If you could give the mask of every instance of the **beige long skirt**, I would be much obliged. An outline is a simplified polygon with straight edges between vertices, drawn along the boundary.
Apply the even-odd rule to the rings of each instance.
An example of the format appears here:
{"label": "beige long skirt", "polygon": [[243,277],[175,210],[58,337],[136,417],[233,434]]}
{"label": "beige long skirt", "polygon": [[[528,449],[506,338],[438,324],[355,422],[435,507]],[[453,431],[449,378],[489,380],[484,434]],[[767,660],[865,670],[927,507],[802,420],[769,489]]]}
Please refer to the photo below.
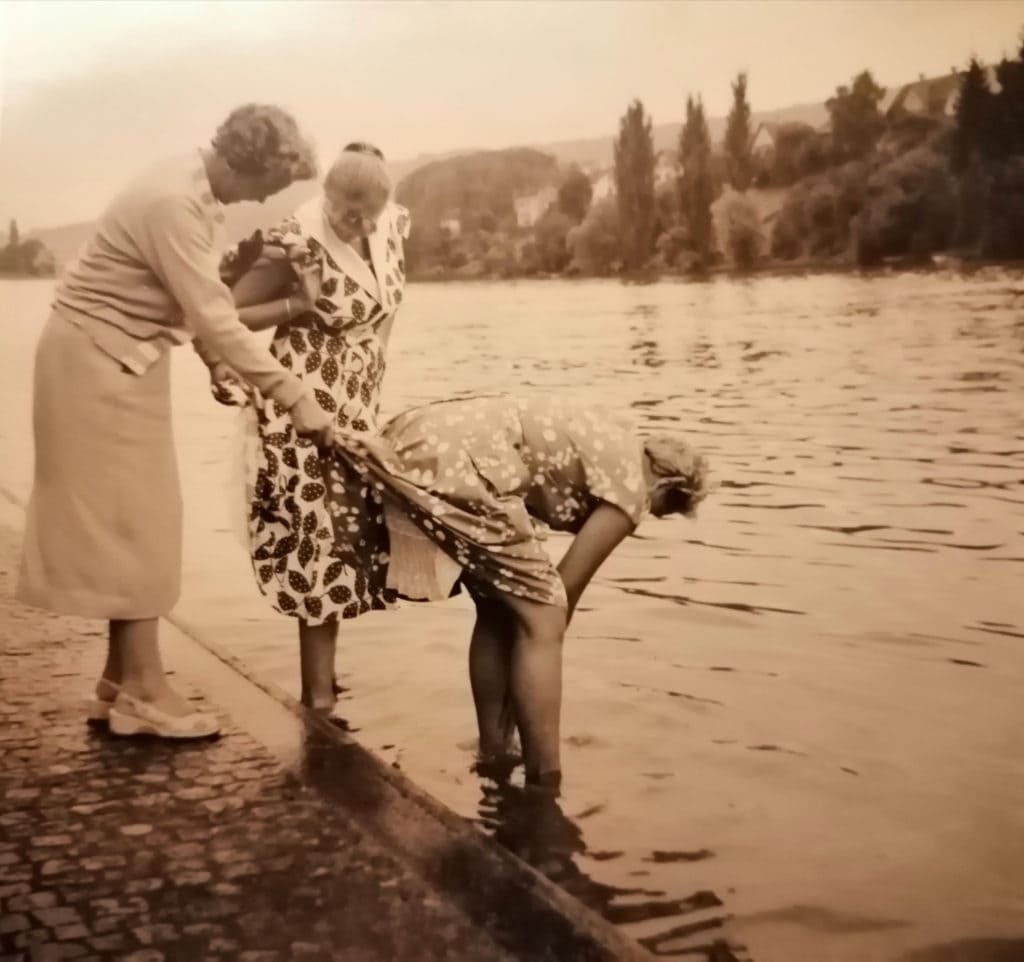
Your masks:
{"label": "beige long skirt", "polygon": [[53,313],[43,331],[36,353],[33,420],[35,447],[34,485],[27,515],[18,597],[25,603],[59,613],[104,619],[140,619],[160,616],[172,609],[180,593],[182,526],[182,504],[172,428],[170,397],[170,356],[166,352],[142,377],[129,372],[95,345],[88,335],[60,314]]}

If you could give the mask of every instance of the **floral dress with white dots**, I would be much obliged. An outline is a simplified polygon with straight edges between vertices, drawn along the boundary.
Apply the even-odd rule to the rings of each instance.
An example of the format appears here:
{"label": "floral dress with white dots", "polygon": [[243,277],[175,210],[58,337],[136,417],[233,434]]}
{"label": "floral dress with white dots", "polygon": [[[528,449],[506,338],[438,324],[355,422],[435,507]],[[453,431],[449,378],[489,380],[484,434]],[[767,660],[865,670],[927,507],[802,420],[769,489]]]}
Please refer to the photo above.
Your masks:
{"label": "floral dress with white dots", "polygon": [[[258,441],[249,471],[250,505],[248,523],[252,561],[259,588],[277,610],[315,625],[337,618],[348,619],[388,606],[396,597],[386,586],[388,537],[379,493],[371,484],[363,467],[337,459],[323,460],[313,442],[296,436],[289,415],[276,401],[256,397],[255,410]],[[319,405],[334,416],[336,426],[355,435],[376,436],[385,355],[380,330],[402,302],[405,274],[403,243],[410,229],[406,208],[389,203],[369,241],[371,264],[335,236],[323,217],[321,197],[316,197],[263,237],[263,245],[316,260],[321,269],[321,288],[314,310],[277,329],[269,351],[312,388]],[[237,392],[222,391],[214,396],[225,403],[239,403]]]}
{"label": "floral dress with white dots", "polygon": [[[393,448],[395,456],[379,461],[375,453],[356,452],[355,462],[367,465],[374,479],[374,487],[459,565],[465,577],[484,593],[502,592],[549,604],[566,605],[564,586],[536,532],[535,521],[559,531],[577,532],[602,501],[621,509],[635,525],[647,507],[642,442],[631,423],[602,408],[574,400],[485,396],[438,402],[406,411],[383,426],[383,437]],[[349,455],[343,453],[336,460],[347,463]]]}

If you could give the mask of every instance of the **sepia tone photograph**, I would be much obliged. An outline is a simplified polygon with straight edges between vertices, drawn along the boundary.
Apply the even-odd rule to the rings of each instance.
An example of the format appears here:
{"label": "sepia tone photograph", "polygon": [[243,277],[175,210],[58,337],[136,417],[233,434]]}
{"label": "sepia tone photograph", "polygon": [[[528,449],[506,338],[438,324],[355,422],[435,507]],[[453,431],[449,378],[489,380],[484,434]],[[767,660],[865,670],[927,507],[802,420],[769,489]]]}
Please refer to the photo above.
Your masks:
{"label": "sepia tone photograph", "polygon": [[0,962],[641,962],[1024,962],[1024,1],[1002,0],[4,0],[0,19]]}

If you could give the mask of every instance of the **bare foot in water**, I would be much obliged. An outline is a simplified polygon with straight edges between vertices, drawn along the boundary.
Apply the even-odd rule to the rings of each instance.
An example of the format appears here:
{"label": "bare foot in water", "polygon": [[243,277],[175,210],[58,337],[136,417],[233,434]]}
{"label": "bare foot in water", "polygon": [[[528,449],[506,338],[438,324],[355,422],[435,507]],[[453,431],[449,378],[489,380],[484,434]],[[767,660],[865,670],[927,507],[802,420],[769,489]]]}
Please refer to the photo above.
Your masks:
{"label": "bare foot in water", "polygon": [[479,755],[470,770],[480,776],[499,783],[507,782],[515,769],[522,762],[521,755],[514,753],[507,753],[500,755]]}
{"label": "bare foot in water", "polygon": [[524,788],[527,792],[532,792],[556,798],[560,796],[562,774],[560,770],[553,770],[538,775],[527,773]]}

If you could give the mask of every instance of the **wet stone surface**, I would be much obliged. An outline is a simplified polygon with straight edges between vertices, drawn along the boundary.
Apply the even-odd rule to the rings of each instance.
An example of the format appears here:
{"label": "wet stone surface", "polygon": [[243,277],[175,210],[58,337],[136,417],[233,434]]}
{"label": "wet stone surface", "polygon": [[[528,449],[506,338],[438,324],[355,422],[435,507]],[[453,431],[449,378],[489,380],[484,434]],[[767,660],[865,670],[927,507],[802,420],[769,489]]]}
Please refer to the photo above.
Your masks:
{"label": "wet stone surface", "polygon": [[82,700],[99,671],[105,647],[103,633],[95,624],[33,612],[12,602],[16,541],[9,531],[0,531],[0,961],[120,958],[137,962],[228,959],[255,962],[343,958],[348,962],[513,958],[375,837],[276,762],[266,750],[227,719],[221,740],[197,744],[121,739],[86,725]]}

